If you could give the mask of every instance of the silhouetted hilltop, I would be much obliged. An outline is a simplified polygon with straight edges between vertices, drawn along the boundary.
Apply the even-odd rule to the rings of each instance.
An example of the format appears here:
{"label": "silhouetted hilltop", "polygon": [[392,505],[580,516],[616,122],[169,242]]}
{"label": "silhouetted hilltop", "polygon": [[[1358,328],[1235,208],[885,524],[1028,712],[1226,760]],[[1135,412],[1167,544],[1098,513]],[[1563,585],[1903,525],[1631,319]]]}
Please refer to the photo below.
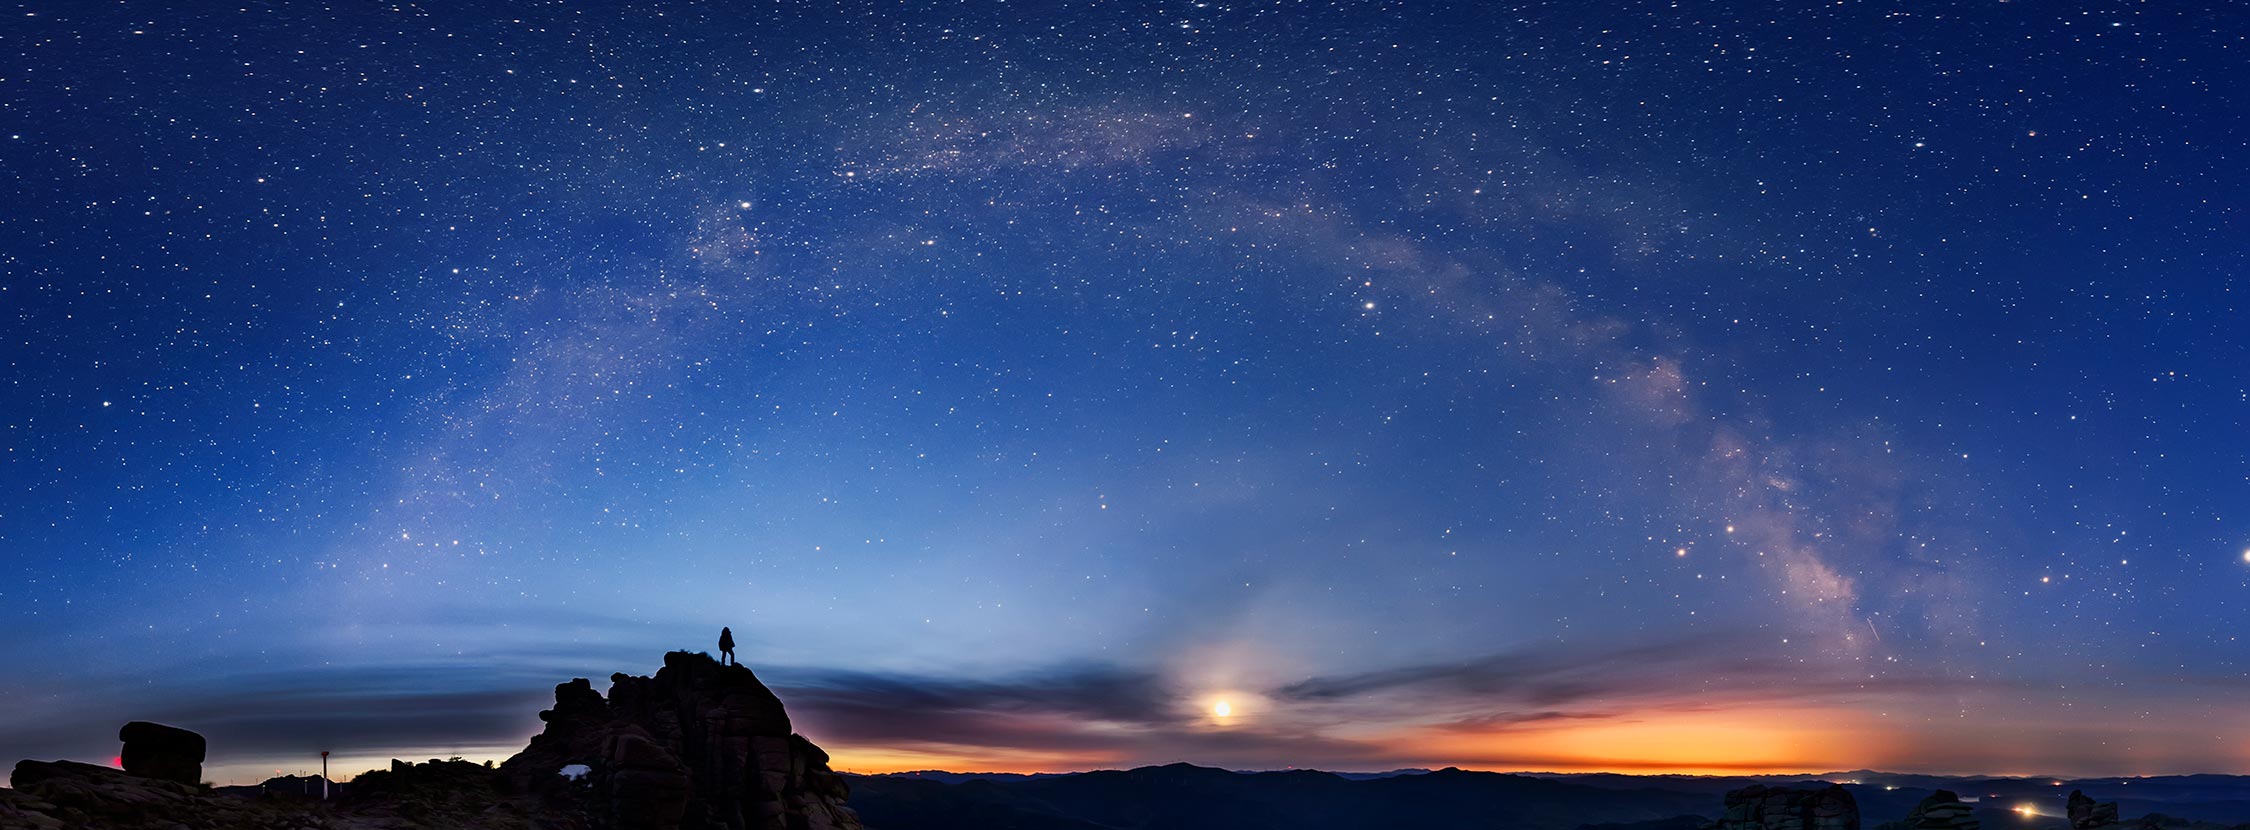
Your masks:
{"label": "silhouetted hilltop", "polygon": [[127,771],[71,762],[23,761],[14,767],[13,789],[0,789],[0,830],[177,830],[182,827],[222,830],[338,830],[420,828],[494,830],[860,830],[858,819],[844,803],[850,788],[817,746],[793,732],[780,700],[745,667],[721,664],[703,653],[672,652],[654,677],[614,674],[606,699],[583,678],[557,685],[555,707],[540,714],[547,725],[526,749],[498,767],[461,761],[393,762],[389,769],[364,772],[328,801],[318,798],[318,779],[277,779],[259,787],[212,788],[195,782],[204,751],[202,735],[162,724],[135,723],[125,728]]}
{"label": "silhouetted hilltop", "polygon": [[[829,769],[827,753],[794,732],[780,700],[743,665],[720,663],[701,653],[671,652],[654,678],[616,674],[606,700],[583,678],[556,686],[556,707],[540,713],[547,726],[526,749],[500,766],[503,777],[519,790],[539,795],[545,803],[582,803],[597,827],[773,828],[777,830],[857,830],[860,822],[843,803],[850,790],[844,779]],[[583,777],[565,777],[565,768],[586,767]]]}
{"label": "silhouetted hilltop", "polygon": [[748,669],[698,653],[672,652],[653,676],[612,675],[606,696],[584,678],[556,685],[554,707],[539,714],[546,726],[524,750],[498,766],[458,761],[402,762],[361,774],[322,800],[318,778],[279,778],[260,786],[212,788],[196,782],[205,751],[203,736],[171,725],[136,722],[121,730],[127,769],[27,760],[14,767],[14,789],[0,789],[0,830],[391,830],[440,827],[467,830],[862,830],[860,815],[879,830],[1120,830],[1363,830],[1370,827],[1488,827],[1515,830],[2250,830],[2250,778],[2212,775],[2080,780],[1900,775],[1865,771],[1822,776],[1658,776],[1489,773],[1447,769],[1342,774],[1308,770],[1237,772],[1182,763],[1122,770],[1028,775],[931,771],[869,776],[838,775],[821,749],[795,732],[780,699]]}

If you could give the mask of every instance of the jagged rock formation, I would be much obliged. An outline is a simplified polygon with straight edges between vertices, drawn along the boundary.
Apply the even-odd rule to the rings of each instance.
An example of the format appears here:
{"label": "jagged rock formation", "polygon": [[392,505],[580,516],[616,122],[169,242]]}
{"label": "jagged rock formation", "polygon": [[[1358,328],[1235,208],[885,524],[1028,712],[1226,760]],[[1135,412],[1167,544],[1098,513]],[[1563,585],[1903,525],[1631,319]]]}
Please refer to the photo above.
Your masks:
{"label": "jagged rock formation", "polygon": [[[703,653],[671,652],[654,678],[616,674],[606,701],[584,678],[557,685],[555,707],[540,714],[547,725],[525,750],[501,765],[504,776],[549,801],[579,800],[594,827],[629,830],[856,830],[862,825],[845,803],[849,785],[828,767],[827,753],[794,732],[780,702],[746,667],[722,664]],[[571,765],[586,765],[589,773],[576,783],[560,773]]]}
{"label": "jagged rock formation", "polygon": [[1817,790],[1754,786],[1726,793],[1725,810],[1719,819],[1705,826],[1704,830],[1859,830],[1860,824],[1856,800],[1840,784]]}
{"label": "jagged rock formation", "polygon": [[1972,807],[1960,800],[1957,794],[1949,790],[1939,790],[1921,801],[1909,814],[1905,822],[1905,830],[1978,830],[1981,823],[1974,816]]}
{"label": "jagged rock formation", "polygon": [[[616,674],[607,701],[583,678],[556,687],[556,708],[542,713],[546,730],[500,768],[464,761],[392,762],[390,769],[362,773],[331,801],[292,778],[277,786],[210,788],[198,783],[205,742],[193,732],[138,721],[123,729],[125,771],[74,762],[23,761],[14,768],[11,788],[0,788],[0,830],[417,830],[421,828],[484,830],[861,830],[858,818],[843,804],[849,788],[821,750],[793,731],[779,700],[744,667],[720,664],[703,654],[674,652],[654,678]],[[574,780],[559,773],[576,763],[590,770]]]}
{"label": "jagged rock formation", "polygon": [[126,723],[120,730],[119,738],[124,744],[119,760],[125,771],[132,774],[194,786],[201,782],[201,765],[206,755],[206,740],[199,733],[171,726],[141,721]]}
{"label": "jagged rock formation", "polygon": [[2073,830],[2102,830],[2116,827],[2120,822],[2118,805],[2114,803],[2099,803],[2079,790],[2072,790],[2067,803],[2067,814]]}

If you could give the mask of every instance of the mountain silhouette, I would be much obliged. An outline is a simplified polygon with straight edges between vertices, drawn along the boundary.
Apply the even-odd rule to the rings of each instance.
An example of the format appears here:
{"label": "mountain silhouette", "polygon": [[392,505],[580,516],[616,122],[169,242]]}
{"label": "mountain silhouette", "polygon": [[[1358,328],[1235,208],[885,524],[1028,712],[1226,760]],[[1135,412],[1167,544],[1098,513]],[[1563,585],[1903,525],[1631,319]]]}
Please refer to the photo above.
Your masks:
{"label": "mountain silhouette", "polygon": [[2250,777],[2216,775],[2118,779],[1948,777],[1859,771],[1811,776],[1674,776],[1511,774],[1444,769],[1351,774],[1303,770],[1238,772],[1183,763],[1078,773],[1008,774],[929,771],[881,775],[836,774],[822,749],[795,731],[780,699],[747,668],[690,652],[671,652],[654,676],[612,675],[606,696],[582,677],[558,685],[542,731],[525,749],[498,766],[464,761],[395,762],[331,788],[315,778],[277,778],[262,786],[214,788],[194,781],[205,753],[204,736],[175,725],[134,722],[121,731],[125,770],[65,761],[22,761],[0,794],[0,830],[173,830],[178,827],[265,830],[446,827],[464,830],[1094,830],[1358,830],[1373,827],[1446,827],[1539,830],[2250,830]]}
{"label": "mountain silhouette", "polygon": [[1025,779],[972,779],[955,783],[910,776],[854,776],[852,805],[870,826],[887,830],[968,830],[972,828],[1171,828],[1178,830],[1277,828],[1358,828],[1392,826],[1504,826],[1537,830],[1570,830],[1584,824],[1642,822],[1716,811],[1716,799],[1703,794],[1652,789],[1623,791],[1535,777],[1445,769],[1434,772],[1357,780],[1324,771],[1240,772],[1183,764]]}

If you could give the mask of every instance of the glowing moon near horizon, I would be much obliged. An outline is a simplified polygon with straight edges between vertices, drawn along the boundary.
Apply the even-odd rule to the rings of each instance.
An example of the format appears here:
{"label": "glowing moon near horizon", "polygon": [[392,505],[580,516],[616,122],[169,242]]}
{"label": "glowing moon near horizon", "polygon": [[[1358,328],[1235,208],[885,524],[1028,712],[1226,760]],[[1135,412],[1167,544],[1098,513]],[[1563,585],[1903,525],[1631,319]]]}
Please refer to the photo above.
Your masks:
{"label": "glowing moon near horizon", "polygon": [[1216,702],[1212,708],[1212,712],[1215,717],[1222,718],[1226,718],[1231,716],[1233,712],[1231,705],[1228,701],[1222,700]]}

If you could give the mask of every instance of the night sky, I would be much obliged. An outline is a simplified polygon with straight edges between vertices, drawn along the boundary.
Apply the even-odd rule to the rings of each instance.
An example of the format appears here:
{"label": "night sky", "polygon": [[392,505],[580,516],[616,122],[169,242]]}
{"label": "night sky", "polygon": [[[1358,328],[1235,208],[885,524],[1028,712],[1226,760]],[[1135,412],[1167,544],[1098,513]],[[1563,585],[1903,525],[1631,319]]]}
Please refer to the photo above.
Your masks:
{"label": "night sky", "polygon": [[558,681],[654,671],[665,649],[713,650],[720,625],[842,769],[1064,770],[1179,761],[1233,767],[2049,773],[2250,772],[2250,233],[2250,11],[2229,3],[991,3],[833,7],[815,3],[68,2],[0,10],[0,666],[0,756],[109,760],[124,720],[157,719],[205,732],[217,781],[402,757],[503,758],[521,746]]}

